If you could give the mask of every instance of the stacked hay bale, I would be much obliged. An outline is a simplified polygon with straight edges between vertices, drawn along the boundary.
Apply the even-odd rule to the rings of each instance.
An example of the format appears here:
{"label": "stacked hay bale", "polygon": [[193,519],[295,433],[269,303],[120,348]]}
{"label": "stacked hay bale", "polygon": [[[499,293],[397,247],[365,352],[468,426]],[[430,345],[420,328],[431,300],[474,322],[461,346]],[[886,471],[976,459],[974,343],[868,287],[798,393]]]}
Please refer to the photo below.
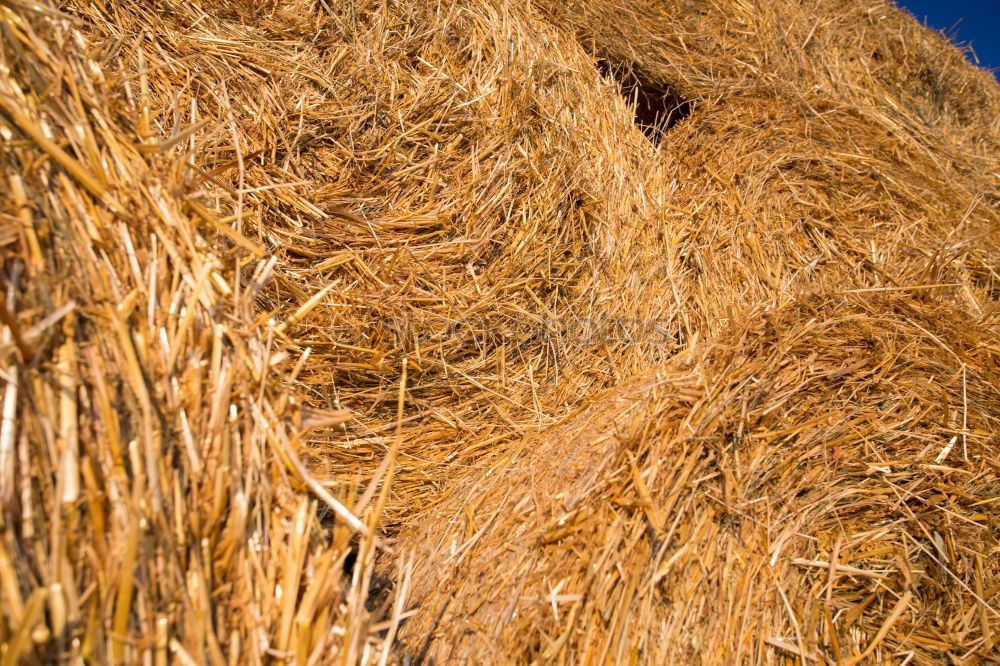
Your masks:
{"label": "stacked hay bale", "polygon": [[728,663],[995,660],[1000,610],[996,499],[1000,484],[999,316],[1000,90],[955,49],[888,4],[880,2],[491,2],[121,2],[5,5],[1,8],[4,213],[0,560],[0,642],[5,660],[345,663],[390,661]]}

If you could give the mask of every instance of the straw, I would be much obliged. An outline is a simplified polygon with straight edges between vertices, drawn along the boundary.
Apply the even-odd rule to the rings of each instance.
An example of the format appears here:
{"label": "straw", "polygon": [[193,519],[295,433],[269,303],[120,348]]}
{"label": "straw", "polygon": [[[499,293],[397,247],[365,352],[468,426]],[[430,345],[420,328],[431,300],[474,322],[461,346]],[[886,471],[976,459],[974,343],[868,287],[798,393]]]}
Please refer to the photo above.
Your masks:
{"label": "straw", "polygon": [[1000,465],[1000,87],[954,46],[884,0],[638,0],[325,2],[10,0],[0,13],[0,247],[0,659],[3,663],[366,664],[439,663],[990,663],[1000,659],[1000,559],[997,554]]}

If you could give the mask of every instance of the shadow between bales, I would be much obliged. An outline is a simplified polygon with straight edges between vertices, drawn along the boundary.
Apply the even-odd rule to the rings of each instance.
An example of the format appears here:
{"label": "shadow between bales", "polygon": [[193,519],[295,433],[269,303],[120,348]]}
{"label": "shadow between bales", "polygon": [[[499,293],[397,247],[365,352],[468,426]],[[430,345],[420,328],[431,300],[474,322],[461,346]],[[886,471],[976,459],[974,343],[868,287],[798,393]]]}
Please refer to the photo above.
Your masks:
{"label": "shadow between bales", "polygon": [[676,125],[690,116],[693,110],[693,102],[684,98],[669,85],[653,80],[635,67],[623,67],[612,63],[604,59],[597,59],[595,63],[598,70],[603,76],[616,84],[622,96],[633,110],[635,123],[653,145],[659,145],[666,133]]}

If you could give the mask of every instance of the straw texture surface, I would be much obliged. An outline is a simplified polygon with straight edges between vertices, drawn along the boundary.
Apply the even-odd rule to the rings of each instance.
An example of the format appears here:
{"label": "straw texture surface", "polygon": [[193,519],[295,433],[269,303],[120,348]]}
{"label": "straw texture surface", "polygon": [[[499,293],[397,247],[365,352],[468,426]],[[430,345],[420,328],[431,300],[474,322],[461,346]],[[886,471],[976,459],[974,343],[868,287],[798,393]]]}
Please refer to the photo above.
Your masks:
{"label": "straw texture surface", "polygon": [[884,0],[344,0],[237,1],[3,0],[0,20],[0,663],[573,664],[971,664],[1000,662],[1000,86],[954,47]]}

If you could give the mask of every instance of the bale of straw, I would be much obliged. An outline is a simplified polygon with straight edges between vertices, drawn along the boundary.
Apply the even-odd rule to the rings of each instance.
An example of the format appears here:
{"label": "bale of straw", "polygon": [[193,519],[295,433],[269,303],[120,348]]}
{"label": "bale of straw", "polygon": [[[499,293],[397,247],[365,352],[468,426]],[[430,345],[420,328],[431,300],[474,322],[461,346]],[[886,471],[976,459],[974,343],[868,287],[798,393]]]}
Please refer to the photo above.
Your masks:
{"label": "bale of straw", "polygon": [[0,133],[4,190],[0,314],[0,661],[130,663],[691,663],[974,663],[1000,659],[1000,567],[997,508],[1000,430],[1000,88],[950,44],[883,0],[746,2],[741,0],[349,2],[10,1],[0,7]]}

